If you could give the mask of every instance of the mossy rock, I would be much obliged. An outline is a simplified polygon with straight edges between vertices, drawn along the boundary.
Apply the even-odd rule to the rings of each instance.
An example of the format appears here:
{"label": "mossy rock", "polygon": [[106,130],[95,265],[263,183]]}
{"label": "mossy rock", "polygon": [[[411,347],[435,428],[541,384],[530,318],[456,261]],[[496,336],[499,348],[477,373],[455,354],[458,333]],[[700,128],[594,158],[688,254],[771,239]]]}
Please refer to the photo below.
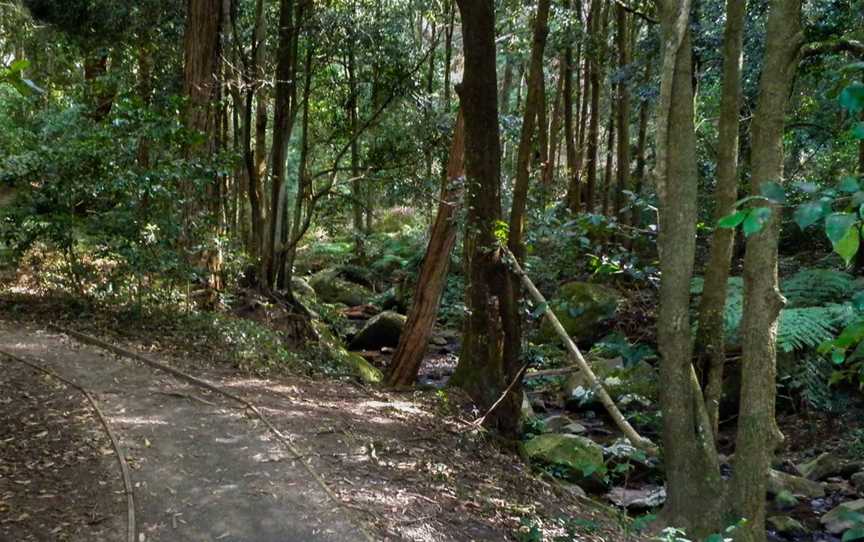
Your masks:
{"label": "mossy rock", "polygon": [[601,446],[588,438],[572,434],[546,433],[535,437],[524,443],[524,450],[530,459],[553,465],[566,467],[578,473],[590,475],[603,469],[604,465],[603,450]]}
{"label": "mossy rock", "polygon": [[372,384],[379,383],[383,380],[383,373],[379,369],[375,367],[364,358],[358,354],[349,352],[347,358],[348,363],[353,370],[353,373],[357,376],[364,382]]}
{"label": "mossy rock", "polygon": [[350,306],[355,306],[363,304],[369,300],[372,296],[371,292],[363,286],[349,281],[341,277],[337,269],[327,269],[317,273],[310,278],[309,283],[321,301],[327,303],[340,303]]}
{"label": "mossy rock", "polygon": [[375,350],[385,347],[394,347],[398,345],[399,338],[407,320],[405,316],[393,311],[385,311],[368,320],[367,322],[351,341],[350,346],[351,350]]}
{"label": "mossy rock", "polygon": [[316,292],[306,280],[298,277],[293,277],[291,281],[291,287],[294,294],[303,298],[314,299],[316,296]]}
{"label": "mossy rock", "polygon": [[[562,286],[558,294],[550,300],[549,305],[570,337],[577,341],[595,336],[598,330],[599,325],[614,316],[623,297],[615,290],[604,285],[582,282],[571,282]],[[557,340],[558,337],[549,321],[544,320],[540,331],[542,339],[548,341]]]}

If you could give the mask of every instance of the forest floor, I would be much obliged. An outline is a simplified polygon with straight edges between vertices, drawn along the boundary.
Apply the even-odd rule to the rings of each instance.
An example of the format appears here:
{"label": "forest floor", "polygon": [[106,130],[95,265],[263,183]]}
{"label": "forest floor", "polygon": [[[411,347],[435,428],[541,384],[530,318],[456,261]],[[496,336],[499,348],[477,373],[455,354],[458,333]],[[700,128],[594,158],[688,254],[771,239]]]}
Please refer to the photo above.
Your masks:
{"label": "forest floor", "polygon": [[[117,433],[132,472],[140,541],[212,540],[235,541],[348,541],[369,539],[422,541],[532,540],[560,535],[560,540],[615,541],[641,540],[613,510],[579,497],[555,483],[534,476],[520,458],[468,423],[462,399],[450,392],[385,393],[347,382],[291,377],[254,378],[201,358],[172,356],[167,350],[146,351],[149,357],[186,370],[252,401],[304,455],[300,460],[278,443],[263,425],[226,400],[136,362],[116,358],[93,347],[79,345],[60,333],[46,331],[35,316],[7,315],[0,320],[0,348],[43,365],[91,390]],[[100,540],[91,532],[115,530],[112,539],[121,539],[125,518],[119,471],[111,455],[106,455],[107,441],[97,443],[98,422],[81,414],[82,405],[69,389],[53,390],[72,406],[55,404],[51,382],[31,377],[4,379],[0,399],[16,405],[3,411],[32,425],[20,430],[47,434],[51,454],[72,453],[55,447],[78,448],[83,438],[93,439],[91,458],[85,467],[71,466],[53,473],[30,468],[36,494],[8,488],[19,476],[0,471],[0,540],[7,533],[35,533],[37,528],[58,530],[57,540]],[[32,441],[29,450],[8,442],[0,438],[0,465],[19,464],[46,446]],[[334,502],[301,464],[305,459],[338,499]],[[40,494],[54,495],[40,509],[36,503]],[[74,417],[69,424],[58,420],[58,412]],[[27,373],[19,367],[10,375]]]}

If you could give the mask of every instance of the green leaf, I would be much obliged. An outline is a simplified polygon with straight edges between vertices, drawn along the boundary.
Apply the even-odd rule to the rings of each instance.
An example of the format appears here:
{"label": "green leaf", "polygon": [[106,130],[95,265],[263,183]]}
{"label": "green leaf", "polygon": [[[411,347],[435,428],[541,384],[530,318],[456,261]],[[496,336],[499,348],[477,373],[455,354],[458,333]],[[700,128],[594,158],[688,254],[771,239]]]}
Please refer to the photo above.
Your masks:
{"label": "green leaf", "polygon": [[13,62],[9,67],[9,71],[14,72],[20,72],[26,70],[30,66],[30,62],[25,59],[20,59]]}
{"label": "green leaf", "polygon": [[837,338],[830,343],[841,349],[845,349],[857,344],[864,340],[864,321],[858,321],[846,327]]}
{"label": "green leaf", "polygon": [[733,229],[740,225],[744,221],[748,214],[748,211],[744,210],[741,210],[736,212],[729,215],[725,216],[718,221],[718,227],[722,228],[726,228]]}
{"label": "green leaf", "polygon": [[759,232],[768,221],[772,214],[772,209],[769,207],[756,207],[751,209],[743,223],[743,231],[746,237]]}
{"label": "green leaf", "polygon": [[819,221],[823,216],[823,205],[817,201],[812,201],[798,206],[794,213],[794,220],[802,230],[811,225]]}
{"label": "green leaf", "polygon": [[857,82],[850,85],[843,90],[839,96],[839,100],[842,107],[851,113],[854,114],[864,110],[864,84]]}
{"label": "green leaf", "polygon": [[848,266],[852,259],[859,250],[860,238],[859,228],[851,226],[841,240],[833,244],[834,249],[843,259]]}
{"label": "green leaf", "polygon": [[709,536],[705,539],[705,542],[724,542],[724,536],[720,534],[716,533]]}
{"label": "green leaf", "polygon": [[854,138],[860,140],[864,140],[864,122],[857,122],[852,128],[851,133]]}
{"label": "green leaf", "polygon": [[784,204],[786,200],[786,196],[784,188],[776,182],[770,181],[760,183],[760,192],[764,197],[777,204]]}
{"label": "green leaf", "polygon": [[859,527],[855,527],[845,532],[842,537],[841,542],[851,542],[860,540],[864,540],[864,525]]}
{"label": "green leaf", "polygon": [[860,186],[858,181],[856,178],[849,176],[842,178],[838,186],[838,190],[842,192],[849,193],[854,193],[860,191]]}
{"label": "green leaf", "polygon": [[825,230],[828,237],[833,243],[837,243],[846,235],[848,231],[856,221],[855,215],[848,213],[832,213],[825,219]]}
{"label": "green leaf", "polygon": [[838,348],[836,348],[831,351],[831,361],[836,365],[842,365],[845,361],[846,356],[845,355],[845,351]]}

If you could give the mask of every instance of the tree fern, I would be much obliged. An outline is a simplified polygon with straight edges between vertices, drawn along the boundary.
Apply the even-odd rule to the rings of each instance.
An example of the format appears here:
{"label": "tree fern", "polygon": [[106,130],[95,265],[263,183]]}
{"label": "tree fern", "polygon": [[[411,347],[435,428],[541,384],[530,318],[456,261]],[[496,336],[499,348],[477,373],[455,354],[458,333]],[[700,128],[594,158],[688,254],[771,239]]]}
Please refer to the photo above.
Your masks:
{"label": "tree fern", "polygon": [[829,269],[817,269],[805,269],[783,281],[782,286],[782,291],[788,302],[787,307],[809,307],[845,301],[859,288],[853,276],[843,272]]}

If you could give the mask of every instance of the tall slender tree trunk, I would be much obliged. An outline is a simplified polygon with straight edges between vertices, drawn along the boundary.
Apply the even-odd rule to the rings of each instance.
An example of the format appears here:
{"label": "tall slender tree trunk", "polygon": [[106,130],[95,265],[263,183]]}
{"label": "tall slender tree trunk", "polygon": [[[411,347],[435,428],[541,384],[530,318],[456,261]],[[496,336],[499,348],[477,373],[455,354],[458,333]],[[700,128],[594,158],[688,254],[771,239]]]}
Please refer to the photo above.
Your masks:
{"label": "tall slender tree trunk", "polygon": [[[613,214],[620,219],[625,220],[625,217],[621,216],[621,210],[624,206],[625,190],[630,190],[630,133],[629,129],[630,109],[630,95],[627,80],[620,80],[617,84],[616,124],[617,138],[616,158],[617,166],[616,187]],[[630,63],[630,51],[629,47],[630,37],[630,17],[622,5],[616,3],[615,7],[616,21],[616,40],[618,51],[618,68],[623,71]]]}
{"label": "tall slender tree trunk", "polygon": [[[270,204],[271,208],[268,219],[269,231],[266,235],[264,256],[262,262],[264,287],[271,290],[276,285],[282,264],[284,233],[283,229],[286,190],[285,183],[287,153],[296,116],[296,72],[298,49],[298,27],[301,21],[295,19],[295,0],[280,0],[280,9],[274,107],[274,118],[272,134],[271,168],[272,176]],[[297,6],[297,10],[303,9]]]}
{"label": "tall slender tree trunk", "polygon": [[[563,101],[564,133],[566,164],[566,173],[567,189],[564,201],[569,209],[581,207],[581,199],[576,160],[576,136],[574,132],[574,120],[573,116],[574,108],[574,90],[573,85],[574,65],[573,46],[568,43],[565,49],[563,57],[564,68],[562,73],[563,81]],[[579,108],[580,88],[578,80],[575,91],[576,99],[575,109],[578,113]],[[578,44],[575,65],[578,71],[579,60],[581,56],[581,44]],[[571,9],[571,0],[566,0],[565,9]],[[571,201],[571,198],[577,198],[577,202]],[[581,0],[577,0],[577,4],[581,4]]]}
{"label": "tall slender tree trunk", "polygon": [[[748,542],[762,542],[766,540],[765,511],[767,477],[775,447],[784,440],[775,419],[776,383],[776,339],[779,313],[785,301],[779,290],[777,269],[779,228],[782,209],[778,205],[762,200],[753,204],[771,208],[771,217],[761,230],[748,238],[744,263],[744,305],[742,323],[742,356],[741,395],[730,493],[734,511],[749,521],[736,538]],[[766,45],[760,84],[760,92],[752,124],[751,189],[753,194],[760,194],[761,183],[782,181],[783,175],[783,141],[785,115],[803,41],[801,22],[802,0],[772,0],[769,9],[766,36]]]}
{"label": "tall slender tree trunk", "polygon": [[456,217],[461,207],[464,175],[464,122],[461,111],[457,118],[452,141],[445,180],[442,184],[440,202],[418,278],[412,304],[394,356],[388,371],[386,382],[390,387],[407,387],[414,384],[431,336],[437,316],[441,297],[444,290],[452,252],[456,242],[457,228]]}
{"label": "tall slender tree trunk", "polygon": [[[501,217],[500,190],[500,141],[498,119],[494,5],[492,0],[457,0],[461,13],[464,54],[464,73],[460,93],[465,124],[466,189],[468,209],[464,245],[467,266],[466,303],[468,311],[460,360],[450,383],[463,387],[482,409],[492,406],[519,371],[511,365],[512,358],[505,356],[503,318],[508,314],[505,281],[509,274],[500,261],[500,251],[496,245],[495,228]],[[518,428],[519,400],[509,395],[486,421],[506,433],[515,433]]]}
{"label": "tall slender tree trunk", "polygon": [[686,528],[689,536],[699,539],[722,529],[722,486],[718,460],[704,402],[692,362],[693,347],[690,324],[690,286],[694,264],[697,214],[697,191],[698,183],[693,98],[689,0],[666,0],[659,5],[663,48],[660,95],[658,99],[656,129],[656,164],[655,175],[660,205],[658,246],[661,271],[660,302],[657,322],[658,344],[661,355],[660,378],[664,384],[659,391],[663,418],[663,443],[665,469],[667,476],[667,499],[664,510],[665,519],[669,524]]}
{"label": "tall slender tree trunk", "polygon": [[[723,50],[723,75],[718,134],[717,182],[715,193],[715,221],[731,213],[738,198],[739,113],[741,106],[741,75],[744,22],[747,10],[747,0],[726,0],[726,23]],[[713,433],[717,437],[725,360],[724,329],[723,318],[735,233],[732,229],[715,227],[711,242],[710,256],[704,272],[704,286],[699,311],[699,323],[698,346],[705,359],[702,366],[707,376],[705,382],[705,398]]]}
{"label": "tall slender tree trunk", "polygon": [[602,214],[608,216],[610,211],[610,202],[613,197],[612,193],[615,188],[613,185],[613,158],[615,154],[616,120],[616,103],[610,100],[610,108],[606,134],[606,159],[604,171],[602,194]]}
{"label": "tall slender tree trunk", "polygon": [[560,134],[562,125],[563,109],[563,95],[565,62],[562,54],[559,69],[559,77],[556,86],[556,90],[553,98],[552,115],[549,127],[549,153],[548,166],[543,170],[542,185],[543,203],[545,203],[551,193],[559,156],[559,146],[561,141]]}
{"label": "tall slender tree trunk", "polygon": [[601,63],[598,57],[600,53],[600,33],[601,0],[592,0],[589,18],[589,49],[586,54],[590,57],[591,66],[589,71],[590,85],[590,115],[589,128],[587,137],[586,176],[585,208],[590,213],[594,211],[595,197],[597,179],[600,112],[600,86],[601,78],[600,67]]}
{"label": "tall slender tree trunk", "polygon": [[[641,196],[645,182],[647,135],[647,130],[649,119],[649,112],[650,108],[648,100],[644,99],[640,102],[639,117],[639,124],[637,140],[636,157],[635,180],[634,192],[637,196]],[[632,210],[630,224],[637,227],[641,225],[641,210],[635,205]],[[649,57],[645,69],[643,79],[643,85],[647,85],[651,81],[652,63]]]}

